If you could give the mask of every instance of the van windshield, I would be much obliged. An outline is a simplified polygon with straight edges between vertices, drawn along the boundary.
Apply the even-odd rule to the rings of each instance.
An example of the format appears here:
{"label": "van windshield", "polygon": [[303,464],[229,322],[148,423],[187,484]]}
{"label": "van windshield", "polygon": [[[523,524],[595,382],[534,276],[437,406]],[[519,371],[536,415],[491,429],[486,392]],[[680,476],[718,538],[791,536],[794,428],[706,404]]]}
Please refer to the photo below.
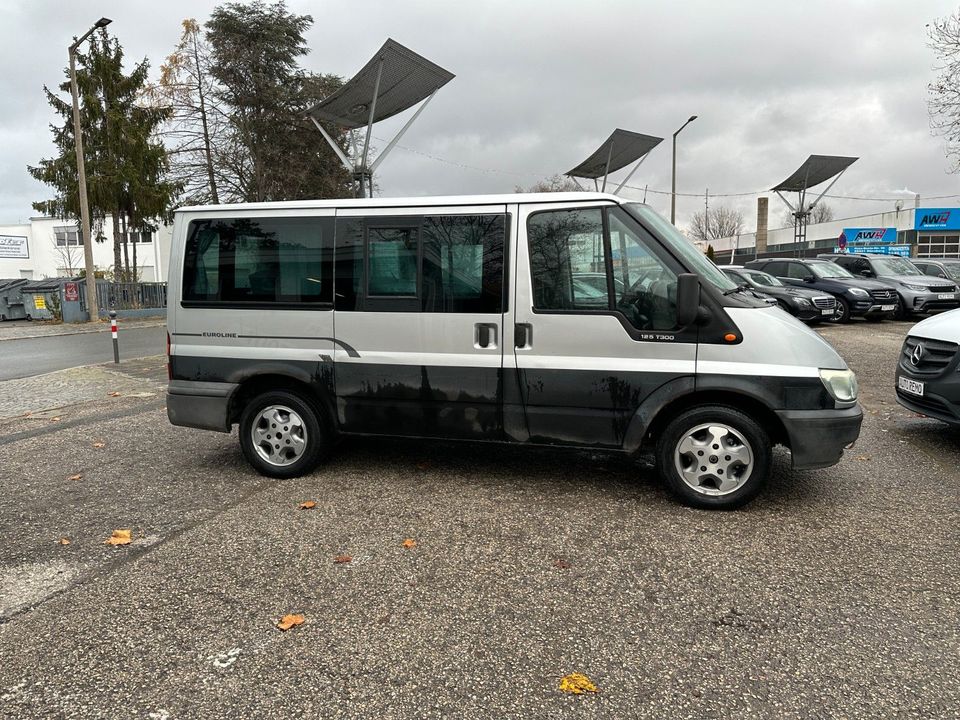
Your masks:
{"label": "van windshield", "polygon": [[684,235],[672,224],[649,207],[641,203],[626,203],[621,206],[630,213],[643,224],[653,230],[666,244],[671,251],[681,259],[688,269],[721,290],[732,290],[738,285],[733,281],[716,265],[711,261]]}

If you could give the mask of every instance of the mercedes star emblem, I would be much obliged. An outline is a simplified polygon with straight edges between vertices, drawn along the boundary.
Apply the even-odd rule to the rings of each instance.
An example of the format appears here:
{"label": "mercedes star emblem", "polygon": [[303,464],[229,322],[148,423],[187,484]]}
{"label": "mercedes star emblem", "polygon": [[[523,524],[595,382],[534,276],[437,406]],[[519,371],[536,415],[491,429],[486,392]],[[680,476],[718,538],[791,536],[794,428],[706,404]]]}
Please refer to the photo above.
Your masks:
{"label": "mercedes star emblem", "polygon": [[911,355],[911,362],[914,366],[918,366],[923,358],[924,350],[923,346],[921,344],[917,344],[914,349]]}

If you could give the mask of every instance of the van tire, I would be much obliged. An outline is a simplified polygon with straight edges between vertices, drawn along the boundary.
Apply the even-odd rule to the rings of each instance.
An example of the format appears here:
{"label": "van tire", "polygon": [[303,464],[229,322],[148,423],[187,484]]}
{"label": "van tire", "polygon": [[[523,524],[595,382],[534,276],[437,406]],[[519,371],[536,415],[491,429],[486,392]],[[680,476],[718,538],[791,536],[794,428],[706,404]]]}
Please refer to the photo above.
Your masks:
{"label": "van tire", "polygon": [[[772,445],[769,435],[756,421],[741,411],[731,407],[719,405],[704,405],[684,411],[668,424],[658,438],[656,449],[657,468],[668,489],[684,503],[693,507],[705,509],[731,510],[741,507],[756,497],[768,482],[772,465]],[[700,447],[700,443],[704,443],[696,452],[702,455],[702,469],[719,473],[703,482],[699,491],[682,476],[681,467],[693,458],[693,449]],[[711,487],[710,483],[722,476],[725,469],[729,478],[732,472],[743,473],[747,468],[748,473],[738,486],[719,494],[709,493],[723,491],[722,486]],[[715,439],[720,443],[729,442],[728,448],[736,451],[727,456],[717,444],[710,444]],[[696,476],[691,476],[691,482],[700,482]],[[720,432],[714,430],[709,426],[715,426]],[[720,450],[714,455],[711,450]]]}
{"label": "van tire", "polygon": [[[310,473],[330,450],[330,435],[317,410],[313,405],[289,391],[275,390],[257,395],[248,402],[241,415],[239,426],[240,445],[246,459],[260,474],[275,478],[291,478]],[[279,452],[269,449],[270,456],[275,457],[275,461],[268,460],[267,449],[273,442],[277,442],[276,448]],[[278,421],[287,421],[288,425],[269,422],[271,413]],[[296,450],[298,437],[302,439],[302,449]],[[261,437],[261,442],[257,443],[254,437]]]}

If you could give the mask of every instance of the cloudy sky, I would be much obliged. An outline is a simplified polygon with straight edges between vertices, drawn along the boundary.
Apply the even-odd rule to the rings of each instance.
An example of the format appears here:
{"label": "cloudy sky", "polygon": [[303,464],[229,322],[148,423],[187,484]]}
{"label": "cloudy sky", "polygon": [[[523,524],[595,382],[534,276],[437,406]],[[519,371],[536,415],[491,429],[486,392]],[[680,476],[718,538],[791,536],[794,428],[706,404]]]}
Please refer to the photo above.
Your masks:
{"label": "cloudy sky", "polygon": [[[911,2],[808,0],[796,3],[628,0],[584,3],[565,0],[373,1],[332,2],[288,0],[289,9],[315,17],[307,38],[311,52],[302,63],[310,70],[351,76],[389,36],[458,75],[438,95],[379,171],[378,183],[385,196],[503,192],[575,166],[617,127],[666,137],[629,184],[650,189],[646,200],[664,213],[669,213],[670,135],[692,113],[700,117],[679,136],[678,192],[678,223],[702,207],[706,188],[714,202],[742,208],[748,230],[755,225],[755,196],[724,198],[715,195],[758,192],[784,179],[811,153],[860,156],[830,194],[891,199],[884,201],[830,200],[839,217],[889,209],[904,188],[928,197],[960,193],[960,177],[950,174],[941,139],[930,134],[925,89],[933,77],[934,57],[926,46],[925,23],[957,11],[957,2],[918,0]],[[205,21],[216,0],[0,0],[0,21],[6,32],[0,51],[0,95],[6,100],[0,123],[0,224],[19,222],[33,214],[29,203],[49,197],[49,191],[30,177],[25,166],[53,153],[48,124],[54,119],[41,88],[62,81],[68,43],[104,14],[132,61],[146,56],[155,70],[177,42],[184,17]],[[375,126],[375,137],[388,139],[405,117]],[[781,225],[782,211],[775,196],[771,202],[771,225]],[[623,194],[641,199],[644,190],[624,190]],[[960,197],[925,204],[954,204]]]}

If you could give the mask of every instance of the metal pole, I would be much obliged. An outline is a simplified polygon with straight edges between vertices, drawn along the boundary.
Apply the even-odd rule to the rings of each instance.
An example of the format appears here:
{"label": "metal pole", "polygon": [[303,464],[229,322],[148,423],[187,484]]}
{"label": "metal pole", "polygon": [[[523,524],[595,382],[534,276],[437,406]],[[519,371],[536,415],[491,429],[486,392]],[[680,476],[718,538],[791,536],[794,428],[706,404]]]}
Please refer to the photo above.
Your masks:
{"label": "metal pole", "polygon": [[[362,174],[367,172],[367,159],[372,130],[372,125],[374,121],[376,107],[379,91],[384,61],[381,56],[379,63],[375,82],[372,100],[369,113],[367,127],[360,168],[361,176],[361,189],[363,184]],[[372,195],[372,185],[371,187],[371,197]]]}
{"label": "metal pole", "polygon": [[676,139],[680,132],[690,123],[697,119],[698,116],[693,115],[672,135],[672,170],[671,193],[671,224],[675,224],[676,190]]}
{"label": "metal pole", "polygon": [[69,47],[69,67],[73,112],[73,118],[78,179],[79,200],[81,219],[81,228],[84,256],[86,293],[89,322],[99,322],[99,312],[96,290],[96,281],[93,256],[93,246],[86,183],[84,155],[75,65],[75,54],[78,43]]}
{"label": "metal pole", "polygon": [[114,363],[118,364],[120,363],[118,339],[117,314],[115,310],[110,310],[109,315],[111,322],[111,330],[114,359]]}

